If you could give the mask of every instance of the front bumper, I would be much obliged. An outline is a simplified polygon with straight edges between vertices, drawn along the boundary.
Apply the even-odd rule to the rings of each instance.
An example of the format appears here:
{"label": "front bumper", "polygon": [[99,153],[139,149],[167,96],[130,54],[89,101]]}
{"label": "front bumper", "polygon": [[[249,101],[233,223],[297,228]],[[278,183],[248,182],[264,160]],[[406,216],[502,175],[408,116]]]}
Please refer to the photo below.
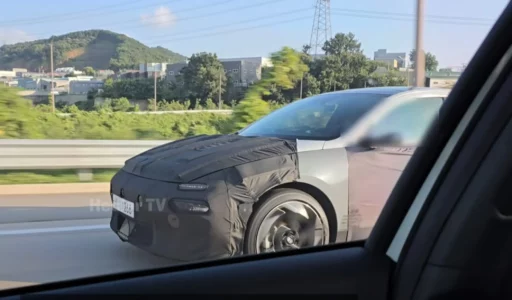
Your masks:
{"label": "front bumper", "polygon": [[[133,218],[113,209],[110,225],[111,229],[123,240],[156,255],[182,261],[192,261],[233,256],[239,252],[241,248],[240,243],[234,243],[231,234],[233,223],[229,202],[224,181],[212,174],[207,179],[208,189],[201,191],[184,191],[178,189],[178,184],[141,178],[121,170],[114,177],[111,182],[111,193],[119,196],[128,201],[133,202],[135,211]],[[183,210],[170,203],[175,199],[207,204],[208,211],[191,212]]]}

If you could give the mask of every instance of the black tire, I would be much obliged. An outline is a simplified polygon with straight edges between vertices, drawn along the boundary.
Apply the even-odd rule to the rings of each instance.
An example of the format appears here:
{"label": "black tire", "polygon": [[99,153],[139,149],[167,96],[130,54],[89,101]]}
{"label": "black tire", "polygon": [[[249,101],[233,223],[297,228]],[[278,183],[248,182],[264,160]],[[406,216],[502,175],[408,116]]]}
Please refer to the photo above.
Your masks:
{"label": "black tire", "polygon": [[296,201],[304,203],[314,210],[323,226],[324,235],[325,237],[322,245],[329,244],[329,224],[327,216],[319,202],[310,195],[302,191],[288,188],[272,190],[264,199],[260,199],[261,202],[258,203],[248,223],[244,241],[244,254],[258,254],[257,236],[260,228],[267,215],[275,208],[287,202]]}

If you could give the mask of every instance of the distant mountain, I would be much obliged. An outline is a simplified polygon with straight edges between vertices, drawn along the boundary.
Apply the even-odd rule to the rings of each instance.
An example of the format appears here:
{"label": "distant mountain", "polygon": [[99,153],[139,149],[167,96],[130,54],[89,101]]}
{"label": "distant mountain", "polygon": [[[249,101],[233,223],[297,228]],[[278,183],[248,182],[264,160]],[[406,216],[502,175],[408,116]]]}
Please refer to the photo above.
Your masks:
{"label": "distant mountain", "polygon": [[32,71],[43,70],[48,71],[50,67],[50,38],[54,42],[54,68],[61,67],[74,67],[79,70],[89,65],[95,69],[113,69],[113,70],[138,68],[140,63],[149,62],[165,62],[172,63],[185,61],[186,57],[162,47],[151,48],[128,36],[105,30],[89,30],[70,33],[45,39],[8,45],[0,46],[0,69],[26,68]]}

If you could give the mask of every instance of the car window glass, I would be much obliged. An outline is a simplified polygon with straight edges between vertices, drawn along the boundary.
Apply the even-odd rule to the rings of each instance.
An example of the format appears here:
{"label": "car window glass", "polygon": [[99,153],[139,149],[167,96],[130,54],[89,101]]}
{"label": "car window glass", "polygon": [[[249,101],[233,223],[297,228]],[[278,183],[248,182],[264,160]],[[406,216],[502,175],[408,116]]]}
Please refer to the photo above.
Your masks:
{"label": "car window glass", "polygon": [[415,145],[419,143],[428,129],[433,120],[437,117],[443,102],[442,98],[420,98],[401,105],[392,110],[388,113],[371,128],[369,135],[372,137],[379,137],[391,134],[396,135],[402,144],[403,143]]}
{"label": "car window glass", "polygon": [[266,136],[318,140],[330,140],[338,137],[352,126],[364,115],[389,95],[384,94],[362,93],[333,93],[318,95],[294,102],[266,116],[244,129],[240,134],[244,136]]}

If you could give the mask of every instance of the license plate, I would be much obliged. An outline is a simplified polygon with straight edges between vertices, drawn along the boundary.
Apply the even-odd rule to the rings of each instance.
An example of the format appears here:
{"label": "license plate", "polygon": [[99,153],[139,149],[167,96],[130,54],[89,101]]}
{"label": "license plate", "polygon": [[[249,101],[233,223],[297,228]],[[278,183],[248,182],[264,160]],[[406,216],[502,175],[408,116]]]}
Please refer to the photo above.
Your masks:
{"label": "license plate", "polygon": [[126,200],[114,194],[113,197],[113,208],[122,213],[132,218],[134,218],[134,203]]}

